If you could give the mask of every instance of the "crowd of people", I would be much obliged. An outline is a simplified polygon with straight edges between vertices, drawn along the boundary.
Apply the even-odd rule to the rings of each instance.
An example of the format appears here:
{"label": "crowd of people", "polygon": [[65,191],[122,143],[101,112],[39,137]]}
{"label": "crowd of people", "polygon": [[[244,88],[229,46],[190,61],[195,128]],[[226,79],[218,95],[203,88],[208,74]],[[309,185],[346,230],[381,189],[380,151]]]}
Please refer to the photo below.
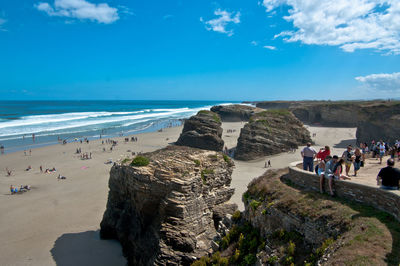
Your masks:
{"label": "crowd of people", "polygon": [[[322,148],[317,152],[311,145],[311,143],[307,143],[307,146],[302,149],[301,154],[303,158],[303,169],[312,172],[314,171],[320,178],[320,192],[324,193],[324,182],[327,178],[329,187],[329,194],[334,197],[333,186],[333,180],[350,180],[350,171],[352,164],[354,171],[353,176],[356,177],[358,172],[365,163],[366,154],[372,153],[372,158],[379,158],[379,163],[382,163],[382,158],[387,155],[390,155],[390,159],[387,162],[387,166],[380,171],[377,177],[377,183],[382,189],[399,190],[400,170],[394,168],[394,160],[397,154],[399,162],[400,160],[400,142],[396,141],[393,146],[391,146],[381,140],[378,142],[372,141],[369,147],[367,143],[361,143],[360,148],[348,145],[340,158],[338,155],[331,156],[331,151],[329,145]],[[314,165],[315,159],[317,164],[314,170]]]}

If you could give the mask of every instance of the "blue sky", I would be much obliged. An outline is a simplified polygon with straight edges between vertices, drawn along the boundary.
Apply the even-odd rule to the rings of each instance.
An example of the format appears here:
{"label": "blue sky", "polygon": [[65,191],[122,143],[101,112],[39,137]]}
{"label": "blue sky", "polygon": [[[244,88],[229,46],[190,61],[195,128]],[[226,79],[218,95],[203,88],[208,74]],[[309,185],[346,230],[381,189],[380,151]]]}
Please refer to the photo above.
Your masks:
{"label": "blue sky", "polygon": [[0,92],[4,99],[16,100],[45,99],[142,99],[212,100],[345,99],[400,97],[400,4],[394,0],[333,0],[319,1],[315,0],[213,1],[171,0],[163,1],[109,0],[2,0],[0,4]]}

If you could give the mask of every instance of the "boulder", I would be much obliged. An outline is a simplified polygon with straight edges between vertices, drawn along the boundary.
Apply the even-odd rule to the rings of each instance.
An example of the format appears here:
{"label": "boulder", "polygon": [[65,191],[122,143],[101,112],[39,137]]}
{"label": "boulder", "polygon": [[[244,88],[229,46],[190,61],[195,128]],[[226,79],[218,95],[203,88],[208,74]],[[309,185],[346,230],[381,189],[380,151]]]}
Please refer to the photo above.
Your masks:
{"label": "boulder", "polygon": [[242,160],[253,160],[264,156],[271,155],[287,151],[294,148],[298,148],[298,145],[311,142],[311,138],[309,132],[297,118],[289,111],[282,109],[278,109],[274,110],[268,110],[254,115],[241,131],[235,153],[235,159]]}
{"label": "boulder", "polygon": [[214,219],[219,218],[225,214],[220,210],[232,196],[234,189],[230,188],[232,169],[232,162],[226,162],[222,154],[212,151],[207,151],[188,147],[171,146],[157,151],[140,155],[149,161],[148,165],[138,166],[132,166],[125,160],[113,166],[110,172],[108,201],[101,225],[100,236],[105,239],[117,239],[122,245],[124,254],[127,258],[129,265],[190,265],[194,260],[211,252],[212,242],[217,235],[216,227]]}
{"label": "boulder", "polygon": [[218,151],[222,151],[224,146],[224,142],[222,139],[222,132],[221,121],[220,117],[216,113],[209,111],[202,110],[204,111],[200,111],[194,116],[185,121],[183,130],[179,138],[175,144],[177,145],[198,148],[208,150]]}
{"label": "boulder", "polygon": [[248,121],[252,115],[256,114],[255,113],[263,111],[263,109],[254,107],[247,105],[242,105],[237,104],[233,105],[225,105],[213,106],[210,111],[217,113],[221,118],[223,122],[235,122]]}

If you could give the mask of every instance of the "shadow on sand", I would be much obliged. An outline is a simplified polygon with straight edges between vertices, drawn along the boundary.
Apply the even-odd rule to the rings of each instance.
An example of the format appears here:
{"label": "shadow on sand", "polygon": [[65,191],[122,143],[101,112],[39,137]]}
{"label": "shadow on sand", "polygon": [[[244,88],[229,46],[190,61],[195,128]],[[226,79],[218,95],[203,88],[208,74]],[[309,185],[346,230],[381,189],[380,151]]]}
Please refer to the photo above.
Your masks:
{"label": "shadow on sand", "polygon": [[99,230],[95,231],[89,231],[78,233],[74,233],[64,234],[57,239],[51,251],[52,256],[58,266],[82,266],[91,265],[104,266],[108,265],[123,266],[127,265],[127,260],[123,257],[121,245],[116,240],[101,240],[99,234]]}
{"label": "shadow on sand", "polygon": [[348,139],[346,140],[342,140],[341,142],[334,145],[334,148],[347,148],[348,145],[353,145],[351,146],[356,147],[356,139]]}

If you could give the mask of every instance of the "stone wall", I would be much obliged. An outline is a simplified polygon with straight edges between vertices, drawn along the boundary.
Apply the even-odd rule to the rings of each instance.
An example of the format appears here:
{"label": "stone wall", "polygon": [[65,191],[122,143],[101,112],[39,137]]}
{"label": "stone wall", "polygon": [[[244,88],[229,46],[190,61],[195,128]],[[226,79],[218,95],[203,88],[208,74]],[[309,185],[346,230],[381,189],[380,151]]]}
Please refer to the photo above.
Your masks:
{"label": "stone wall", "polygon": [[[348,181],[334,180],[334,187],[337,196],[343,198],[369,205],[393,215],[396,219],[400,221],[400,196],[397,192],[387,191],[372,187],[354,183]],[[314,173],[302,170],[297,167],[298,162],[296,162],[289,165],[289,174],[284,177],[287,180],[289,180],[295,184],[306,189],[319,191],[319,177]],[[325,180],[325,191],[329,191],[328,180]]]}

